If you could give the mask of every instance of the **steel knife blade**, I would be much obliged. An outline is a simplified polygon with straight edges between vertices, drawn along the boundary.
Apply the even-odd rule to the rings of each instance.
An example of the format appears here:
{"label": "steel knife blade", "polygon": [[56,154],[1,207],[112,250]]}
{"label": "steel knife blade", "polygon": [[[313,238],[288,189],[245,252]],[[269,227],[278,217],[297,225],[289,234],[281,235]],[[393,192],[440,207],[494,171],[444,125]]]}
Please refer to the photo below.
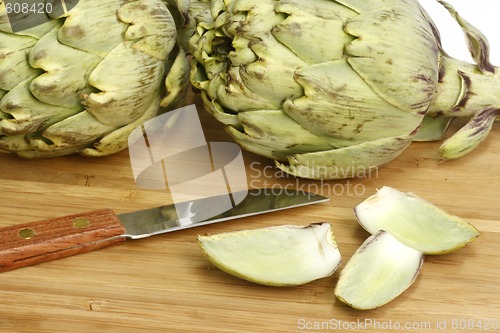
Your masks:
{"label": "steel knife blade", "polygon": [[266,213],[329,201],[326,197],[312,193],[289,189],[257,188],[242,192],[237,192],[158,207],[116,215],[112,209],[105,209],[0,228],[0,272],[6,271],[95,250],[120,243],[128,239],[138,239],[174,231]]}

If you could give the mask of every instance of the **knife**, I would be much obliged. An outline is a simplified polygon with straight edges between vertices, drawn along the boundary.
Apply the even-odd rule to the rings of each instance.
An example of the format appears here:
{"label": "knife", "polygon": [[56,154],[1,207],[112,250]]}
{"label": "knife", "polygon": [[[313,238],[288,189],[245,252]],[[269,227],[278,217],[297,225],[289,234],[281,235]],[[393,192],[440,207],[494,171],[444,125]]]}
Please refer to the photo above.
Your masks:
{"label": "knife", "polygon": [[[228,195],[222,195],[154,208],[116,215],[111,209],[102,209],[89,212],[27,223],[0,228],[0,272],[6,271],[95,250],[120,243],[128,239],[138,239],[169,232],[271,212],[328,201],[329,199],[320,195],[306,192],[287,189],[258,188],[242,192],[235,192],[230,194],[232,205],[222,213],[213,216],[214,207],[223,207],[227,205]],[[244,198],[235,203],[234,198]]]}

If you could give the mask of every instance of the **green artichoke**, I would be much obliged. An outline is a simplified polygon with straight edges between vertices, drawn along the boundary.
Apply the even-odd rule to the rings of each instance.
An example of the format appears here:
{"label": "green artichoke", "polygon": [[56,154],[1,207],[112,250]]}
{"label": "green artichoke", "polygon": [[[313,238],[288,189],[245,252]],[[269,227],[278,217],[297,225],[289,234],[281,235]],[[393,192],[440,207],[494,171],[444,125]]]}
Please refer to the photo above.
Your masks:
{"label": "green artichoke", "polygon": [[211,0],[212,20],[201,20],[189,44],[194,57],[191,73],[191,82],[201,93],[206,109],[227,126],[227,131],[244,149],[276,160],[277,167],[292,175],[314,179],[334,179],[356,177],[395,159],[412,141],[441,139],[451,118],[468,117],[470,121],[442,145],[440,151],[443,159],[457,158],[474,149],[488,134],[500,109],[498,69],[489,62],[489,45],[484,35],[459,16],[450,5],[442,3],[456,19],[465,32],[471,52],[477,64],[471,64],[453,59],[444,52],[436,26],[417,0]]}
{"label": "green artichoke", "polygon": [[186,10],[190,0],[170,0],[166,2],[159,0],[80,0],[72,9],[37,26],[13,33],[5,2],[0,2],[0,150],[17,153],[21,156],[30,158],[60,156],[77,152],[89,156],[100,156],[112,154],[126,148],[130,132],[145,121],[156,116],[161,106],[166,109],[174,107],[182,96],[189,82],[189,64],[185,53],[177,42],[177,29],[173,14],[182,19],[181,10]]}

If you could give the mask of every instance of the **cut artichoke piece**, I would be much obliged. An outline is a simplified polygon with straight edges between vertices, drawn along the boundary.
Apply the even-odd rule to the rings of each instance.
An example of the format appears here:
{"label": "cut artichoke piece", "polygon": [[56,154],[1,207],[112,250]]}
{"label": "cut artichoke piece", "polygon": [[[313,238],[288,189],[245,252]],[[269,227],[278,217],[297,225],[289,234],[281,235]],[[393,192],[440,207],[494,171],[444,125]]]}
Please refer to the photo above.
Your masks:
{"label": "cut artichoke piece", "polygon": [[341,257],[330,224],[325,223],[313,224],[306,227],[288,226],[282,226],[218,234],[198,237],[199,244],[211,263],[227,273],[254,283],[271,286],[294,286],[303,284],[332,275],[341,263]]}
{"label": "cut artichoke piece", "polygon": [[492,129],[495,121],[500,112],[500,108],[492,107],[488,107],[480,110],[469,120],[469,122],[441,145],[439,149],[440,156],[445,160],[450,159],[455,159],[464,156],[478,147],[480,143],[484,141]]}
{"label": "cut artichoke piece", "polygon": [[380,230],[384,230],[390,233],[402,243],[426,254],[439,254],[448,253],[463,247],[479,236],[479,232],[475,227],[458,217],[449,214],[427,201],[412,193],[403,193],[393,188],[385,186],[374,195],[355,207],[355,213],[360,223],[368,232],[375,234]]}
{"label": "cut artichoke piece", "polygon": [[387,304],[408,289],[415,280],[423,263],[423,253],[405,245],[400,242],[390,234],[385,231],[381,231],[369,237],[354,254],[341,272],[334,294],[343,302],[356,309],[365,310],[373,309]]}

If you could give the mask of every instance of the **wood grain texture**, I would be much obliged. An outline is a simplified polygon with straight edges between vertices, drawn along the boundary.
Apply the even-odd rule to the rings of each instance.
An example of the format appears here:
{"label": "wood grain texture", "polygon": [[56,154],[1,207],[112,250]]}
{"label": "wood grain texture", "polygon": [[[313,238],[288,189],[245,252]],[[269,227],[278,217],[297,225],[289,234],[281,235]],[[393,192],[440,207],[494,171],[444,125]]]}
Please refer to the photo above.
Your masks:
{"label": "wood grain texture", "polygon": [[[500,219],[500,123],[496,123],[489,138],[472,154],[456,161],[440,162],[437,152],[440,143],[414,143],[397,159],[366,178],[326,182],[298,179],[281,174],[273,167],[273,162],[249,153],[244,153],[250,185],[254,187],[291,184],[295,187],[329,196],[331,202],[156,236],[148,239],[133,241],[98,251],[7,272],[0,274],[0,332],[48,332],[53,333],[82,332],[174,332],[178,333],[209,332],[217,333],[232,332],[426,332],[500,332],[493,325],[500,320]],[[403,191],[412,191],[449,212],[465,219],[479,229],[481,236],[465,248],[448,255],[427,257],[417,280],[402,296],[380,309],[364,312],[352,309],[340,303],[333,295],[340,270],[331,277],[295,288],[262,287],[230,276],[210,265],[197,245],[196,235],[288,224],[301,225],[317,222],[331,222],[345,264],[368,235],[357,223],[352,208],[385,184]],[[0,227],[102,208],[110,208],[120,213],[171,203],[170,193],[139,188],[134,182],[127,151],[97,160],[74,156],[45,160],[26,161],[11,155],[0,155]],[[199,108],[208,141],[230,141],[221,126]],[[396,328],[406,324],[415,326],[410,330]],[[477,328],[462,328],[471,321]],[[479,329],[480,324],[491,329]]]}
{"label": "wood grain texture", "polygon": [[101,209],[101,210],[42,220],[0,228],[0,272],[41,263],[74,255],[88,252],[119,243],[125,240],[124,236],[125,230],[115,213],[109,209]]}

